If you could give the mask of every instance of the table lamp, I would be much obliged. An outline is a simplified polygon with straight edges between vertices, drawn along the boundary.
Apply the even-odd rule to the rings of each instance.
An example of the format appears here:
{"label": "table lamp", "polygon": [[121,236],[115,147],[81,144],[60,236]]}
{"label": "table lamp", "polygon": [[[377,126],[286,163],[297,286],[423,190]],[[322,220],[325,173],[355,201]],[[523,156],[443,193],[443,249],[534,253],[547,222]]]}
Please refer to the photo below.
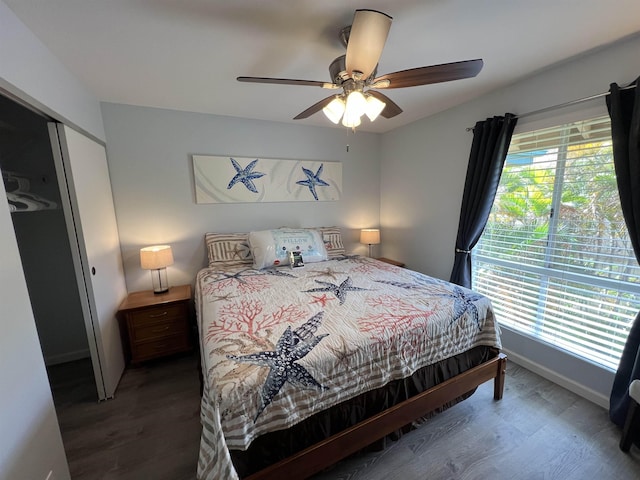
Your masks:
{"label": "table lamp", "polygon": [[372,245],[380,244],[380,229],[362,229],[360,236],[360,243],[368,244],[369,248],[369,257],[372,257]]}
{"label": "table lamp", "polygon": [[171,247],[167,245],[158,245],[154,246],[145,247],[140,250],[140,258],[141,268],[150,270],[151,274],[154,294],[166,293],[169,289],[166,267],[174,263]]}

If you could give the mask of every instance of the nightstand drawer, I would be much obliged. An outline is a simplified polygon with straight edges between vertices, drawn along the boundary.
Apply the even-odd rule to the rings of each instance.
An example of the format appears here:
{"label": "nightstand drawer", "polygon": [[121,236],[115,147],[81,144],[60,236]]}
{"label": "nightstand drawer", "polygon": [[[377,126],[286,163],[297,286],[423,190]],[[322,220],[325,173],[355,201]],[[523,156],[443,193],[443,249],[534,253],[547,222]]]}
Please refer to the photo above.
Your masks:
{"label": "nightstand drawer", "polygon": [[163,305],[151,307],[136,311],[129,312],[128,314],[130,321],[135,329],[160,322],[185,317],[185,306],[182,304],[175,304],[171,305]]}
{"label": "nightstand drawer", "polygon": [[185,334],[187,330],[188,326],[182,317],[162,317],[165,318],[161,321],[153,323],[147,323],[139,324],[134,322],[131,334],[131,341],[137,343],[137,342],[151,340],[173,335]]}
{"label": "nightstand drawer", "polygon": [[178,352],[186,351],[190,349],[190,343],[187,334],[175,335],[148,342],[133,344],[133,356],[137,361],[141,361]]}

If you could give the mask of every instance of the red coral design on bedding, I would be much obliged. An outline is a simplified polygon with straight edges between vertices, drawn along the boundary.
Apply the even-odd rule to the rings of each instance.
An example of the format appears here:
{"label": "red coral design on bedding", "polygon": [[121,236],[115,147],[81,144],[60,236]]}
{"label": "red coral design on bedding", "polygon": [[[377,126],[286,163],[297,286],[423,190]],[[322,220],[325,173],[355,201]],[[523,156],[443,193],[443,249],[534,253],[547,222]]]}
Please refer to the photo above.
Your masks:
{"label": "red coral design on bedding", "polygon": [[433,314],[435,309],[428,304],[420,302],[412,302],[390,295],[383,295],[368,299],[366,303],[371,307],[381,309],[381,312],[358,319],[360,330],[371,334],[371,338],[375,339],[384,340],[396,335],[406,334],[406,332],[419,327],[426,327],[429,317]]}
{"label": "red coral design on bedding", "polygon": [[307,313],[294,304],[279,306],[275,311],[264,312],[264,304],[256,300],[242,300],[238,303],[230,303],[222,306],[218,317],[215,321],[210,323],[207,329],[206,339],[207,343],[213,338],[219,339],[223,337],[239,333],[244,333],[254,338],[258,332],[271,328],[283,322],[295,323],[305,318]]}
{"label": "red coral design on bedding", "polygon": [[203,288],[204,295],[215,295],[230,289],[235,289],[240,293],[248,293],[259,292],[269,288],[269,282],[268,277],[261,275],[243,277],[241,281],[234,277],[207,284]]}

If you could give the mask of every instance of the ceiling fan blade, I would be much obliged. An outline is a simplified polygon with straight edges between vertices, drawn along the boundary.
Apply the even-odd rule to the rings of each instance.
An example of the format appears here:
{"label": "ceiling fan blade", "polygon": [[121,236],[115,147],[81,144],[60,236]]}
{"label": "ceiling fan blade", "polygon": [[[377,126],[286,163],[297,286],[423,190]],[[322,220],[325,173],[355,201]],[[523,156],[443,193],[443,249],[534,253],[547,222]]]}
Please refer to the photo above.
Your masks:
{"label": "ceiling fan blade", "polygon": [[389,119],[394,117],[399,114],[403,112],[403,110],[387,96],[379,92],[372,90],[368,90],[367,93],[372,96],[385,103],[386,105],[380,114],[385,118]]}
{"label": "ceiling fan blade", "polygon": [[241,76],[236,79],[241,82],[272,84],[290,85],[307,86],[313,86],[330,89],[334,89],[339,88],[336,84],[319,81],[289,79],[275,78],[259,77],[251,77]]}
{"label": "ceiling fan blade", "polygon": [[384,13],[373,10],[363,9],[358,9],[355,13],[353,22],[350,31],[346,54],[346,68],[349,75],[354,71],[362,72],[362,79],[368,78],[372,73],[378,63],[390,29],[392,18]]}
{"label": "ceiling fan blade", "polygon": [[[372,88],[400,88],[431,84],[450,81],[467,78],[474,77],[479,73],[483,66],[483,59],[471,60],[416,68],[405,70],[383,75],[374,79],[371,83]],[[389,85],[375,85],[388,80]]]}
{"label": "ceiling fan blade", "polygon": [[337,96],[332,95],[316,103],[299,114],[293,119],[297,120],[307,118],[321,110],[326,106]]}

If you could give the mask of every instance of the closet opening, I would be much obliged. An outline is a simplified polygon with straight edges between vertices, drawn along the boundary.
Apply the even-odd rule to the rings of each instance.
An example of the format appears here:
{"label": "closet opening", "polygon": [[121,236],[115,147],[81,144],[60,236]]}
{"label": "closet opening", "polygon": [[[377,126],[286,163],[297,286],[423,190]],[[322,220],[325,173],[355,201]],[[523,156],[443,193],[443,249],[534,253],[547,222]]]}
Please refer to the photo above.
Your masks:
{"label": "closet opening", "polygon": [[[78,395],[91,401],[97,401],[95,380],[93,374],[92,363],[76,274],[72,257],[70,238],[67,229],[51,144],[50,134],[47,125],[52,120],[0,94],[0,168],[10,210],[39,339],[55,403],[64,402],[71,390],[75,399]],[[79,387],[87,391],[78,392]]]}

